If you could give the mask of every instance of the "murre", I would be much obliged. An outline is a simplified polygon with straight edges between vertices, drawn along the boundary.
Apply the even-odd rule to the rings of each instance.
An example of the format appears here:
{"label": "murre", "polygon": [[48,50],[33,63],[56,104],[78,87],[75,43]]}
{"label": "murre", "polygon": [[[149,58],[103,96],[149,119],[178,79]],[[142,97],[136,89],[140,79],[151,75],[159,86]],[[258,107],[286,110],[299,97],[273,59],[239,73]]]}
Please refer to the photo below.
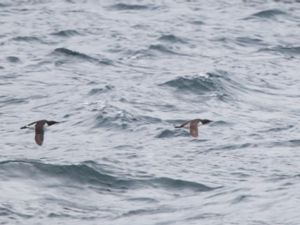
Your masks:
{"label": "murre", "polygon": [[48,126],[55,124],[60,122],[53,121],[41,120],[38,121],[36,121],[29,124],[20,128],[21,129],[31,128],[34,127],[35,129],[35,140],[36,144],[40,145],[40,147],[43,143],[44,137],[44,128]]}
{"label": "murre", "polygon": [[192,119],[194,120],[187,121],[180,125],[179,126],[175,126],[175,128],[186,128],[190,130],[190,132],[191,136],[196,137],[198,137],[198,127],[199,123],[201,125],[207,124],[213,121],[206,119]]}

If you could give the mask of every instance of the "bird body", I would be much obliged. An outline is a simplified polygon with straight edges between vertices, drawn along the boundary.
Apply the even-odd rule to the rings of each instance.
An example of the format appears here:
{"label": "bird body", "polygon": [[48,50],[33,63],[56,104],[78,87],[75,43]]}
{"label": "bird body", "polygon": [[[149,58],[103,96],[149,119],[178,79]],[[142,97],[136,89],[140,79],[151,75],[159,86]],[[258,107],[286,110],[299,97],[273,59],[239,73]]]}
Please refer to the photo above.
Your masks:
{"label": "bird body", "polygon": [[185,128],[190,130],[190,132],[191,136],[196,137],[198,137],[198,126],[201,125],[202,125],[212,122],[211,120],[205,119],[192,119],[194,120],[187,121],[182,124],[178,126],[175,126],[175,128]]}
{"label": "bird body", "polygon": [[25,129],[34,127],[35,131],[35,140],[36,144],[40,145],[41,146],[43,144],[45,127],[50,126],[54,124],[59,123],[59,122],[54,121],[40,120],[38,121],[36,121],[29,124],[20,128],[21,129]]}

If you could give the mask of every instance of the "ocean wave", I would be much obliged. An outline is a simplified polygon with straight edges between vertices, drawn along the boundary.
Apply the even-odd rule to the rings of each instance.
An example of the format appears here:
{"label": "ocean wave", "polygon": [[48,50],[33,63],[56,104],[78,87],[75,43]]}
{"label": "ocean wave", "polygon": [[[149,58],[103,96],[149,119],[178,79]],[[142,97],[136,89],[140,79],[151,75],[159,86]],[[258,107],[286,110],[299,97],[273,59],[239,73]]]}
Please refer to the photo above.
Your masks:
{"label": "ocean wave", "polygon": [[0,97],[4,97],[3,100],[0,100],[0,108],[3,107],[8,106],[6,105],[17,104],[24,103],[28,102],[28,99],[26,98],[19,98],[2,96]]}
{"label": "ocean wave", "polygon": [[187,56],[187,54],[182,53],[178,52],[178,49],[174,50],[174,48],[170,46],[168,46],[161,44],[153,44],[149,46],[148,51],[153,51],[162,53],[166,54],[177,55]]}
{"label": "ocean wave", "polygon": [[121,10],[119,11],[124,10],[152,10],[158,8],[154,5],[150,5],[134,4],[119,3],[117,4],[111,5],[110,8],[116,10]]}
{"label": "ocean wave", "polygon": [[105,93],[113,89],[115,87],[111,85],[105,85],[104,87],[98,88],[94,88],[89,91],[88,95],[95,95]]}
{"label": "ocean wave", "polygon": [[[6,207],[0,207],[0,216],[6,216],[12,218],[14,214],[15,215],[24,219],[28,218],[32,218],[34,216],[18,212],[7,205],[4,206]],[[2,223],[5,224],[7,223]]]}
{"label": "ocean wave", "polygon": [[272,52],[276,52],[281,54],[290,55],[299,55],[300,53],[300,46],[275,46],[277,47],[269,48],[263,48],[258,51]]}
{"label": "ocean wave", "polygon": [[4,7],[2,8],[7,7],[11,5],[7,4],[0,3],[0,7]]}
{"label": "ocean wave", "polygon": [[187,132],[183,130],[185,129],[176,129],[172,130],[166,129],[162,131],[157,135],[156,134],[156,138],[170,138],[182,136],[190,137],[190,134]]}
{"label": "ocean wave", "polygon": [[210,95],[217,96],[221,100],[225,100],[236,95],[236,91],[240,89],[240,84],[229,78],[228,73],[224,71],[216,71],[218,72],[208,73],[204,76],[195,75],[189,76],[190,75],[185,76],[181,76],[163,83],[159,86],[168,86],[172,88],[177,92],[183,93],[190,93],[198,95]]}
{"label": "ocean wave", "polygon": [[89,62],[102,64],[107,65],[112,65],[112,61],[107,59],[100,60],[96,58],[83,53],[65,48],[57,48],[51,53],[54,55],[59,56],[63,56],[70,59],[78,59],[82,61],[87,61]]}
{"label": "ocean wave", "polygon": [[182,76],[175,79],[168,81],[162,84],[168,86],[173,87],[181,91],[186,91],[201,94],[208,92],[215,91],[219,89],[221,87],[218,87],[216,83],[211,79],[203,76],[192,76],[194,77],[188,76]]}
{"label": "ocean wave", "polygon": [[114,174],[108,174],[99,168],[102,166],[92,161],[89,161],[78,164],[64,165],[50,164],[37,161],[23,160],[12,160],[10,161],[4,161],[0,162],[0,175],[1,179],[31,179],[46,182],[49,178],[62,180],[67,183],[82,185],[83,184],[98,186],[102,188],[106,188],[106,190],[115,189],[127,190],[132,189],[156,188],[169,190],[180,191],[187,190],[189,191],[200,192],[210,191],[216,188],[207,186],[203,184],[191,181],[176,179],[165,177],[152,177],[140,179],[141,178],[124,177],[124,174],[120,177]]}
{"label": "ocean wave", "polygon": [[26,42],[37,42],[42,43],[44,42],[40,39],[36,37],[32,36],[18,36],[11,39],[15,41]]}
{"label": "ocean wave", "polygon": [[93,126],[96,128],[101,127],[105,127],[111,129],[125,129],[129,128],[131,124],[138,121],[136,117],[132,114],[126,111],[127,110],[120,109],[114,106],[110,105],[106,105],[101,109],[99,110],[99,114],[97,115],[95,123],[97,125]]}
{"label": "ocean wave", "polygon": [[271,148],[275,146],[280,147],[278,146],[285,147],[300,147],[300,139],[291,139],[289,140],[276,141],[272,141],[272,142],[267,144],[267,146]]}
{"label": "ocean wave", "polygon": [[9,56],[5,58],[8,59],[6,60],[12,63],[18,63],[22,61],[17,57],[15,56]]}
{"label": "ocean wave", "polygon": [[74,57],[90,61],[98,61],[97,59],[87,55],[88,54],[81,53],[77,51],[72,50],[65,48],[57,48],[52,52],[57,55],[62,55],[67,56]]}
{"label": "ocean wave", "polygon": [[258,38],[244,37],[237,37],[235,40],[237,44],[238,44],[242,46],[248,46],[250,45],[255,46],[259,46],[266,45],[263,41],[263,40]]}
{"label": "ocean wave", "polygon": [[175,131],[167,129],[166,129],[162,131],[157,135],[156,134],[156,138],[167,138],[174,137],[175,135]]}
{"label": "ocean wave", "polygon": [[[172,41],[172,37],[165,37],[163,36],[157,40],[160,42],[155,44],[150,44],[147,48],[135,50],[128,50],[126,54],[132,56],[130,57],[139,58],[154,58],[158,56],[159,55],[164,55],[169,56],[167,55],[182,56],[189,56],[188,54],[180,52],[180,47],[171,45],[177,41],[174,38]],[[170,38],[169,39],[169,40],[166,39]]]}
{"label": "ocean wave", "polygon": [[195,182],[185,180],[169,178],[165,177],[159,177],[161,178],[156,178],[140,180],[136,180],[137,184],[144,186],[154,187],[158,188],[162,188],[168,190],[186,190],[198,192],[202,192],[214,190],[215,188],[207,186],[203,184]]}
{"label": "ocean wave", "polygon": [[265,129],[259,132],[265,133],[280,132],[284,131],[285,133],[288,129],[289,130],[295,127],[294,125],[282,125],[284,126],[269,128],[270,129]]}
{"label": "ocean wave", "polygon": [[287,14],[283,11],[278,9],[271,9],[269,10],[264,10],[253,14],[249,17],[245,18],[247,19],[256,18],[254,17],[259,18],[273,18],[279,15],[285,15]]}
{"label": "ocean wave", "polygon": [[69,37],[77,35],[81,35],[80,34],[78,31],[74,30],[63,30],[56,32],[50,34],[52,35],[64,37]]}
{"label": "ocean wave", "polygon": [[162,41],[173,43],[185,43],[187,42],[183,40],[185,39],[176,36],[172,34],[168,34],[170,35],[163,35],[157,40]]}
{"label": "ocean wave", "polygon": [[160,123],[161,119],[154,117],[143,115],[135,114],[128,111],[112,105],[108,104],[107,104],[100,109],[94,109],[98,111],[98,115],[96,117],[94,122],[93,123],[95,128],[103,127],[109,129],[109,130],[114,129],[127,129],[129,130],[134,129],[139,125],[158,123]]}
{"label": "ocean wave", "polygon": [[174,211],[174,209],[169,208],[162,206],[161,207],[149,208],[133,210],[131,210],[123,214],[118,218],[122,217],[126,217],[135,216],[140,215],[138,216],[143,216],[155,214],[162,213],[170,213]]}
{"label": "ocean wave", "polygon": [[110,187],[113,186],[116,188],[120,187],[123,184],[129,186],[126,180],[122,181],[113,176],[107,175],[97,170],[92,167],[92,163],[89,162],[76,165],[60,165],[44,163],[38,161],[20,160],[13,160],[9,161],[4,161],[0,162],[0,175],[7,177],[16,178],[22,178],[41,180],[45,180],[51,178],[61,179],[67,182],[71,181],[78,184],[87,184]]}

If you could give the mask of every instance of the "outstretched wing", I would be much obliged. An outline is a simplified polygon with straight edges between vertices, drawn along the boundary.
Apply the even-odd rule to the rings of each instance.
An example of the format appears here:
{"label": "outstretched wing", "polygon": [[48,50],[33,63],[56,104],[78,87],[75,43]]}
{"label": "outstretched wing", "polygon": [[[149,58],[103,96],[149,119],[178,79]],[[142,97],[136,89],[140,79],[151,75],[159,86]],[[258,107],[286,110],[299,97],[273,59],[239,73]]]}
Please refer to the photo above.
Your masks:
{"label": "outstretched wing", "polygon": [[182,128],[186,126],[190,121],[187,121],[182,124],[178,126],[175,126],[175,128]]}
{"label": "outstretched wing", "polygon": [[190,134],[194,137],[198,137],[198,121],[191,121],[190,128]]}
{"label": "outstretched wing", "polygon": [[42,145],[43,144],[44,136],[44,132],[43,127],[44,123],[42,122],[38,123],[40,122],[38,122],[35,127],[35,141],[38,145]]}
{"label": "outstretched wing", "polygon": [[24,129],[29,128],[34,124],[38,121],[36,121],[31,123],[30,123],[20,128],[20,129]]}

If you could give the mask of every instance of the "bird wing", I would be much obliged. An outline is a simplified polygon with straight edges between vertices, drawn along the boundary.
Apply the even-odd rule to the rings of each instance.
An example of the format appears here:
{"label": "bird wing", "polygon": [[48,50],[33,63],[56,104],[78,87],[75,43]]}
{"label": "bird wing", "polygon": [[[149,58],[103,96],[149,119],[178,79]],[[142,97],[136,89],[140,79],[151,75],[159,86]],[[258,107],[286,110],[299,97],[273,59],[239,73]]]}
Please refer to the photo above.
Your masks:
{"label": "bird wing", "polygon": [[175,128],[181,128],[186,126],[190,121],[187,121],[182,124],[178,126],[175,126]]}
{"label": "bird wing", "polygon": [[197,137],[198,135],[198,121],[191,121],[190,128],[190,133],[193,137]]}
{"label": "bird wing", "polygon": [[35,127],[35,140],[36,144],[41,145],[43,144],[44,136],[43,123],[37,123],[37,125]]}
{"label": "bird wing", "polygon": [[29,127],[37,122],[37,121],[30,123],[20,128],[21,129],[31,128]]}

